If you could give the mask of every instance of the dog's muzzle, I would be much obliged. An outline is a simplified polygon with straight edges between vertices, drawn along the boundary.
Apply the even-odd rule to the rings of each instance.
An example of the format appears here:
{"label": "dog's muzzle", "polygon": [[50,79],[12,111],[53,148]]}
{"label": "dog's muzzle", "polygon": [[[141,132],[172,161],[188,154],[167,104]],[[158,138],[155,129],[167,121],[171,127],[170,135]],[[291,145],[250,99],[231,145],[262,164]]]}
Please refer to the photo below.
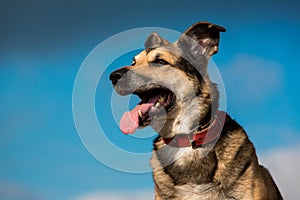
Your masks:
{"label": "dog's muzzle", "polygon": [[167,88],[159,84],[155,83],[156,84],[151,83],[151,79],[133,72],[128,68],[128,67],[124,67],[111,73],[109,77],[117,93],[121,95],[126,95],[133,94],[138,96],[141,100],[141,102],[137,104],[137,106],[130,111],[124,113],[120,121],[120,128],[122,132],[126,134],[130,133],[134,133],[137,128],[141,128],[150,125],[151,122],[160,119],[171,110],[174,108],[176,98],[173,92]]}

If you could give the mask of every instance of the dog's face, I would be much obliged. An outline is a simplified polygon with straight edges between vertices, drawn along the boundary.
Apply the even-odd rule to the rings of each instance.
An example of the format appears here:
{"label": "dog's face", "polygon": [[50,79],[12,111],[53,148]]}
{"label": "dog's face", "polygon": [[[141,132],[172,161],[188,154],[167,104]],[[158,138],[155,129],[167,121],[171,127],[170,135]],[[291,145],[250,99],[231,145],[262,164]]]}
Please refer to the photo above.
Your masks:
{"label": "dog's face", "polygon": [[205,22],[201,22],[194,25],[190,28],[174,43],[170,43],[153,32],[147,39],[145,43],[145,50],[135,56],[131,66],[124,67],[111,73],[110,78],[116,91],[122,95],[135,94],[139,96],[141,101],[133,110],[124,114],[121,120],[120,125],[121,130],[125,133],[133,133],[136,129],[150,125],[164,137],[172,137],[176,134],[189,132],[192,127],[196,126],[211,108],[212,103],[218,99],[218,94],[216,89],[209,79],[207,73],[207,64],[210,56],[218,51],[219,36],[219,32],[226,30],[222,27]]}

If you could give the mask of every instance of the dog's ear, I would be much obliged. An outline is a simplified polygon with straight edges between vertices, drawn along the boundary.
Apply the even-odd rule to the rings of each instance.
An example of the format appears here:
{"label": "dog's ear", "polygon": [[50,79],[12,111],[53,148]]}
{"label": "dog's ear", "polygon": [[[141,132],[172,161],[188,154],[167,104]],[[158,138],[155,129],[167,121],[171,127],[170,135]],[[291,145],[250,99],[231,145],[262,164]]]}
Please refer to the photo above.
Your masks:
{"label": "dog's ear", "polygon": [[156,33],[154,32],[155,33],[151,33],[146,40],[144,44],[145,48],[153,48],[158,46],[170,44],[167,40],[164,39]]}
{"label": "dog's ear", "polygon": [[[220,36],[220,32],[224,32],[227,30],[226,29],[220,26],[207,22],[198,22],[185,31],[179,39],[178,42],[191,44],[191,41],[187,42],[187,40],[191,40],[191,39],[201,45],[201,50],[198,49],[197,51],[203,54],[205,53],[211,56],[216,53],[218,52],[218,47]],[[191,48],[192,49],[196,47]]]}

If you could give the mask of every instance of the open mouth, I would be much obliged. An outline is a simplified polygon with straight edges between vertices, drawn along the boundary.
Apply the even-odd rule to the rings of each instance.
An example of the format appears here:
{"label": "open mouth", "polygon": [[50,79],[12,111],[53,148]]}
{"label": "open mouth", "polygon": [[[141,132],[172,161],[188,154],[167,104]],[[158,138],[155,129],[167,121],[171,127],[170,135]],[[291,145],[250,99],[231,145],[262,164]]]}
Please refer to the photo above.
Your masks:
{"label": "open mouth", "polygon": [[135,132],[137,128],[142,128],[150,124],[152,120],[166,114],[172,110],[174,106],[175,102],[175,96],[173,92],[168,89],[164,88],[156,88],[146,91],[141,91],[133,93],[140,97],[141,101],[133,110],[124,113],[121,119],[120,124],[120,128],[122,132],[126,134],[130,134]]}

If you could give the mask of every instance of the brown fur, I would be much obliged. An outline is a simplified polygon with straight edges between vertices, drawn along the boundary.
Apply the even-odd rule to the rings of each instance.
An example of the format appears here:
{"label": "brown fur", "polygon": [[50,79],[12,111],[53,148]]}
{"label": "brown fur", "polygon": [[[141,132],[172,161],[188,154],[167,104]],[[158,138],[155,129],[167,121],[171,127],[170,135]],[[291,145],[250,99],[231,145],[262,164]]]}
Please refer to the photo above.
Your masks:
{"label": "brown fur", "polygon": [[[151,162],[153,169],[153,175],[155,182],[156,199],[230,199],[256,199],[254,200],[267,199],[274,200],[282,198],[278,189],[271,177],[269,173],[264,167],[259,165],[253,144],[249,140],[244,130],[233,120],[227,115],[221,136],[217,143],[209,153],[202,159],[200,155],[206,150],[200,148],[187,151],[186,154],[167,167],[161,168],[159,158],[157,158],[156,151],[153,152],[153,156]],[[158,139],[155,144],[157,151],[164,146],[163,140]]]}
{"label": "brown fur", "polygon": [[[218,101],[219,97],[217,86],[211,82],[207,73],[207,64],[210,57],[218,51],[219,38],[220,32],[224,32],[225,28],[206,22],[200,22],[190,27],[174,44],[170,43],[155,33],[150,35],[145,44],[146,49],[136,56],[132,65],[113,72],[110,77],[113,82],[116,91],[122,95],[147,91],[159,87],[169,88],[176,97],[175,107],[163,117],[163,121],[161,117],[153,118],[152,127],[158,124],[162,127],[156,131],[161,135],[155,140],[151,163],[155,185],[155,200],[164,200],[225,199],[233,199],[278,200],[282,199],[278,189],[267,169],[259,164],[254,147],[243,128],[227,114],[220,137],[216,143],[202,146],[198,148],[169,148],[161,138],[171,138],[179,134],[188,134],[201,124],[207,124],[218,109]],[[157,66],[152,64],[162,60],[164,64]]]}

